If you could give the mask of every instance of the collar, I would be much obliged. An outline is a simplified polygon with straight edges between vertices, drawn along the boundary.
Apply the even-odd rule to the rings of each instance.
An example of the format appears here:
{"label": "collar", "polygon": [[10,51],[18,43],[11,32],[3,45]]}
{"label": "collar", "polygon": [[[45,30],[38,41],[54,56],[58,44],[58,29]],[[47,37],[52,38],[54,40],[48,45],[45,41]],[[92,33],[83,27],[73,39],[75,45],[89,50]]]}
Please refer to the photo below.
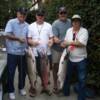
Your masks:
{"label": "collar", "polygon": [[65,19],[67,20],[63,20],[59,19],[60,23],[61,22],[65,23],[69,20]]}
{"label": "collar", "polygon": [[18,24],[25,24],[25,21],[22,23],[17,19],[19,18],[16,18],[16,21]]}

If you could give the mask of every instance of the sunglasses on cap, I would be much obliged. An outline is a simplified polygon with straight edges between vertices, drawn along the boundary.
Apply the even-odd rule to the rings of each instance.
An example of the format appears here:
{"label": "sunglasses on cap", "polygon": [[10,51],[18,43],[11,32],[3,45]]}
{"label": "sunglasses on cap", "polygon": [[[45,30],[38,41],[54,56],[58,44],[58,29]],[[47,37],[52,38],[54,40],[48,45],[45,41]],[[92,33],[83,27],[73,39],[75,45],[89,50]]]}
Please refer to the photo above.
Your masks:
{"label": "sunglasses on cap", "polygon": [[60,12],[58,13],[62,15],[63,14],[67,14],[67,12],[63,11],[64,12]]}

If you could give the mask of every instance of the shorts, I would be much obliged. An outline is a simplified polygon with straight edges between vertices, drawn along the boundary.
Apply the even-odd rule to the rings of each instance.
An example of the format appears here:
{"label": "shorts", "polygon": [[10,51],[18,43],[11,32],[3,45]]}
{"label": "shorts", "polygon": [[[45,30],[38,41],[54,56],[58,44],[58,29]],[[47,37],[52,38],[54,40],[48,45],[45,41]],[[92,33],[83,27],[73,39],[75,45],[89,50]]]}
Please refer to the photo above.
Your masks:
{"label": "shorts", "polygon": [[51,50],[52,54],[52,63],[54,64],[55,63],[59,63],[60,62],[61,54],[63,53],[53,49]]}

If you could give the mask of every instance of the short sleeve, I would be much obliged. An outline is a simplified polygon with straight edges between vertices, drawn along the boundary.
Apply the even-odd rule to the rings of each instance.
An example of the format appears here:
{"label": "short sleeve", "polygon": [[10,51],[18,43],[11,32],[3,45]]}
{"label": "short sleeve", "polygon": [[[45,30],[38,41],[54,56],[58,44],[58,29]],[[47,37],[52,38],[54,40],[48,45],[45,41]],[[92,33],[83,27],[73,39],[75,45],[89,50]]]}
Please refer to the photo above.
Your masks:
{"label": "short sleeve", "polygon": [[58,29],[56,24],[55,21],[52,25],[52,27],[53,35],[58,37],[59,35]]}
{"label": "short sleeve", "polygon": [[81,35],[79,35],[78,40],[79,42],[85,45],[87,45],[88,39],[88,32],[85,28],[81,33]]}
{"label": "short sleeve", "polygon": [[49,36],[50,38],[54,36],[53,34],[52,27],[50,24],[49,31]]}
{"label": "short sleeve", "polygon": [[66,33],[64,41],[65,40],[66,42],[67,38],[67,31]]}
{"label": "short sleeve", "polygon": [[5,32],[8,33],[8,34],[13,32],[12,23],[13,22],[9,21],[8,22],[5,28]]}
{"label": "short sleeve", "polygon": [[28,37],[29,28],[29,24],[27,22],[27,29],[26,32],[27,30],[26,34],[28,34],[26,36]]}
{"label": "short sleeve", "polygon": [[32,31],[30,25],[28,28],[28,38],[32,37]]}
{"label": "short sleeve", "polygon": [[69,36],[67,35],[69,34],[71,29],[70,28],[66,31],[65,40],[64,38],[65,41],[68,40]]}

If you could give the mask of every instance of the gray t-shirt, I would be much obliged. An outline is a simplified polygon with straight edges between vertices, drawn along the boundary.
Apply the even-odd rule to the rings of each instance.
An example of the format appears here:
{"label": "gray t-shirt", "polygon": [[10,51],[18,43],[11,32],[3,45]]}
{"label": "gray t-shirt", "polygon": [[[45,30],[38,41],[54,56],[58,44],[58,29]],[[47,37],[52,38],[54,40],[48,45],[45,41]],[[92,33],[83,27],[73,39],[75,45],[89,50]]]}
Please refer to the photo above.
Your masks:
{"label": "gray t-shirt", "polygon": [[[58,19],[57,20],[53,22],[52,27],[53,32],[54,36],[58,37],[61,41],[63,41],[65,37],[67,29],[71,27],[71,21],[72,20],[68,19],[64,22]],[[63,49],[59,46],[61,45],[57,44],[53,43],[55,44],[51,47],[54,49],[58,51],[62,51]]]}

